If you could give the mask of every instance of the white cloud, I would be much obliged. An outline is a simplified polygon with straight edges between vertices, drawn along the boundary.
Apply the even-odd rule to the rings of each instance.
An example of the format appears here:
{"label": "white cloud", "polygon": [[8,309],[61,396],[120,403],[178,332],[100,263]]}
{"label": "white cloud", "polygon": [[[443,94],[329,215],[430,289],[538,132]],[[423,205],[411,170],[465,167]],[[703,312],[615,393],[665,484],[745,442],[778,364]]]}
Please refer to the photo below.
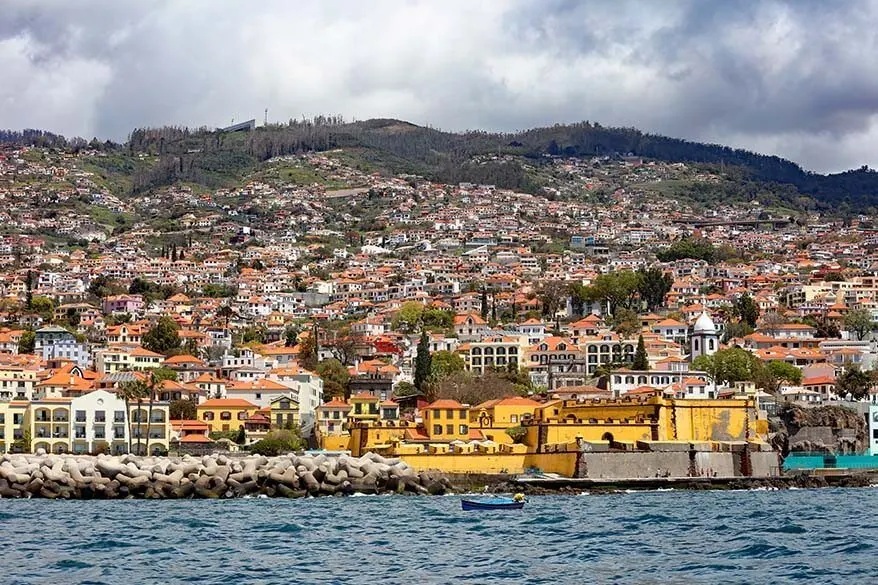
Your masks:
{"label": "white cloud", "polygon": [[0,128],[38,127],[73,135],[96,135],[122,139],[136,126],[174,124],[214,126],[261,115],[266,106],[273,120],[318,114],[342,114],[350,118],[395,117],[448,129],[516,130],[535,125],[588,119],[693,139],[711,140],[787,156],[821,172],[866,164],[878,138],[878,64],[872,58],[878,43],[870,25],[876,15],[874,1],[829,6],[817,1],[766,2],[681,0],[662,2],[540,0],[363,1],[241,2],[226,0],[132,3],[109,0],[28,0],[5,6],[0,18],[0,68],[9,82],[0,86]]}

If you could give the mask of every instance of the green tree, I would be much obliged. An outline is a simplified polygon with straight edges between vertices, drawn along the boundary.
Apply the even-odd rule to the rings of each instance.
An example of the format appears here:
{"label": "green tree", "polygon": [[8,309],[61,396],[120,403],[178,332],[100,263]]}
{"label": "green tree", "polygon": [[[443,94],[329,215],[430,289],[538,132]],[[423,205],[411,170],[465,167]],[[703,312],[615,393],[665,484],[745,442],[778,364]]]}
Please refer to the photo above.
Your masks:
{"label": "green tree", "polygon": [[871,312],[865,309],[855,309],[848,312],[843,319],[843,328],[855,336],[857,340],[863,340],[875,327]]}
{"label": "green tree", "polygon": [[798,384],[802,381],[802,373],[800,369],[793,365],[783,361],[777,360],[773,360],[766,364],[759,362],[755,365],[751,378],[756,384],[759,387],[770,393],[777,393],[783,383]]}
{"label": "green tree", "polygon": [[244,445],[246,442],[246,432],[243,425],[239,427],[237,435],[235,439],[235,443],[239,445]]}
{"label": "green tree", "polygon": [[666,295],[670,291],[673,284],[673,279],[670,273],[666,273],[657,268],[651,268],[649,269],[641,269],[637,272],[638,282],[637,289],[641,297],[646,304],[649,311],[653,311],[664,305]]}
{"label": "green tree", "polygon": [[642,334],[638,336],[638,342],[632,366],[632,369],[638,371],[644,371],[649,370],[649,363],[648,354],[646,350],[644,339]]}
{"label": "green tree", "polygon": [[48,322],[52,321],[55,305],[51,298],[43,296],[34,296],[31,301],[31,310],[39,314],[43,321]]}
{"label": "green tree", "polygon": [[723,332],[723,342],[726,343],[731,339],[742,338],[753,333],[755,331],[746,322],[740,321],[735,322],[731,322],[726,325]]}
{"label": "green tree", "polygon": [[738,316],[739,320],[745,323],[751,328],[755,328],[756,326],[759,315],[759,309],[755,302],[747,293],[743,293],[735,302],[733,308],[734,314]]}
{"label": "green tree", "polygon": [[613,328],[621,337],[630,337],[642,330],[642,325],[637,313],[625,307],[619,307],[615,312],[610,320]]}
{"label": "green tree", "polygon": [[33,354],[35,350],[35,333],[30,330],[25,330],[21,335],[19,340],[18,349],[18,354]]}
{"label": "green tree", "polygon": [[429,339],[426,330],[422,330],[420,338],[416,350],[414,377],[414,384],[418,391],[423,391],[425,382],[428,380],[431,374],[431,357],[429,349]]}
{"label": "green tree", "polygon": [[433,308],[424,310],[421,319],[424,326],[433,329],[444,330],[450,328],[453,324],[453,317],[454,315],[451,311]]}
{"label": "green tree", "polygon": [[416,331],[421,321],[422,316],[424,312],[424,305],[416,301],[408,301],[403,304],[395,316],[392,323],[392,327],[405,333],[412,333]]}
{"label": "green tree", "polygon": [[712,355],[700,355],[693,362],[693,367],[697,370],[706,372],[716,384],[726,383],[730,385],[740,381],[753,380],[754,374],[759,366],[759,361],[754,355],[743,349],[735,347],[718,351]]}
{"label": "green tree", "polygon": [[299,332],[297,328],[289,324],[285,329],[284,333],[285,343],[285,347],[294,347],[298,342],[298,336]]}
{"label": "green tree", "polygon": [[187,399],[176,400],[171,401],[169,407],[169,418],[172,420],[195,420],[197,417],[197,407],[194,401]]}
{"label": "green tree", "polygon": [[161,367],[150,370],[150,374],[157,384],[159,384],[166,380],[176,381],[178,378],[177,372],[174,370],[167,367]]}
{"label": "green tree", "polygon": [[598,275],[590,285],[586,287],[584,293],[587,301],[602,301],[608,304],[609,311],[612,315],[620,308],[632,309],[636,310],[640,308],[637,301],[637,295],[640,282],[640,277],[633,271],[619,271],[611,273]]}
{"label": "green tree", "polygon": [[142,342],[143,347],[151,351],[167,355],[180,349],[179,325],[169,316],[161,316],[158,321],[147,333],[143,335]]}
{"label": "green tree", "polygon": [[675,242],[667,249],[656,251],[657,258],[662,262],[671,262],[682,259],[694,259],[703,260],[711,264],[715,262],[717,258],[717,252],[713,245],[707,240],[702,238],[691,238],[687,237]]}
{"label": "green tree", "polygon": [[402,381],[397,383],[393,393],[397,397],[402,397],[411,396],[419,393],[418,389],[411,383],[406,381]]}
{"label": "green tree", "polygon": [[242,340],[244,344],[252,343],[256,343],[260,344],[264,343],[267,331],[264,327],[256,325],[247,327],[243,332],[242,336]]}
{"label": "green tree", "polygon": [[868,373],[863,371],[857,366],[852,365],[846,367],[836,380],[836,393],[841,397],[846,397],[849,393],[854,400],[858,400],[868,397],[870,389],[873,384],[873,377]]}
{"label": "green tree", "polygon": [[465,369],[465,361],[458,353],[446,350],[440,350],[433,353],[431,357],[431,377],[434,379],[440,379],[447,376]]}
{"label": "green tree", "polygon": [[333,358],[325,360],[317,364],[314,371],[322,378],[324,385],[324,400],[327,401],[333,398],[345,397],[347,393],[350,374],[347,368],[338,360]]}

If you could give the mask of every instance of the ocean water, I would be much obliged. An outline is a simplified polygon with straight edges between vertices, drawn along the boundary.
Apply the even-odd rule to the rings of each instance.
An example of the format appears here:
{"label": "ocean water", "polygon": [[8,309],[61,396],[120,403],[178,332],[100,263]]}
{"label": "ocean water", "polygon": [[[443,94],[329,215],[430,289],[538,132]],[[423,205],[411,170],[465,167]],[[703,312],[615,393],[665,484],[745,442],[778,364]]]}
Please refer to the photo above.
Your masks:
{"label": "ocean water", "polygon": [[248,499],[213,501],[82,501],[0,500],[0,542],[3,550],[0,584],[219,584],[364,583],[448,584],[665,583],[877,583],[878,575],[878,488],[809,490],[708,492],[667,491],[596,495],[532,497],[522,511],[462,512],[458,496],[430,497],[362,497],[291,500]]}

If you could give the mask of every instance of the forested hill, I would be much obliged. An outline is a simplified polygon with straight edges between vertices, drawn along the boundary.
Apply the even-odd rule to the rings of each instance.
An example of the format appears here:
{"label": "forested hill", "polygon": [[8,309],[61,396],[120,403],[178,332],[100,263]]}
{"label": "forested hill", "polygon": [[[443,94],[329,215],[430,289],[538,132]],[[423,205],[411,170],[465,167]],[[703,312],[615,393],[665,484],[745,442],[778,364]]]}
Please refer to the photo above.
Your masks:
{"label": "forested hill", "polygon": [[[266,126],[247,133],[224,133],[216,130],[170,127],[133,130],[126,145],[66,138],[43,131],[0,132],[0,141],[66,148],[99,148],[119,154],[106,163],[120,168],[109,169],[129,174],[135,192],[180,181],[199,183],[211,188],[225,185],[257,167],[260,162],[276,156],[310,150],[353,149],[366,165],[396,173],[415,172],[443,182],[471,181],[531,191],[537,187],[520,163],[498,159],[471,161],[476,155],[509,154],[540,160],[547,154],[579,157],[631,155],[671,162],[692,162],[741,169],[748,180],[795,186],[800,193],[810,195],[825,207],[848,206],[855,211],[878,205],[878,173],[866,168],[828,175],[805,172],[799,165],[779,157],[762,155],[744,150],[648,134],[632,128],[611,128],[588,122],[532,129],[515,133],[490,133],[481,131],[450,133],[397,120],[379,119],[349,123],[335,116]],[[158,164],[138,165],[135,156],[144,152],[159,156]]]}

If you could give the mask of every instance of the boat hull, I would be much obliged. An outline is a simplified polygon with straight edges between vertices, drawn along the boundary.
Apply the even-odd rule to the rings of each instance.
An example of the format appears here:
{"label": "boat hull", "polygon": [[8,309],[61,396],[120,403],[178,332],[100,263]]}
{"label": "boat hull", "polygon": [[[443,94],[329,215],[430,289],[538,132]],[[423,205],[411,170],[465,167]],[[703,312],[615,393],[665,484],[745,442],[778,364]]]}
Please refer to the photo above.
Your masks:
{"label": "boat hull", "polygon": [[491,502],[468,500],[461,500],[462,510],[510,510],[523,509],[525,502],[508,501],[498,502]]}

